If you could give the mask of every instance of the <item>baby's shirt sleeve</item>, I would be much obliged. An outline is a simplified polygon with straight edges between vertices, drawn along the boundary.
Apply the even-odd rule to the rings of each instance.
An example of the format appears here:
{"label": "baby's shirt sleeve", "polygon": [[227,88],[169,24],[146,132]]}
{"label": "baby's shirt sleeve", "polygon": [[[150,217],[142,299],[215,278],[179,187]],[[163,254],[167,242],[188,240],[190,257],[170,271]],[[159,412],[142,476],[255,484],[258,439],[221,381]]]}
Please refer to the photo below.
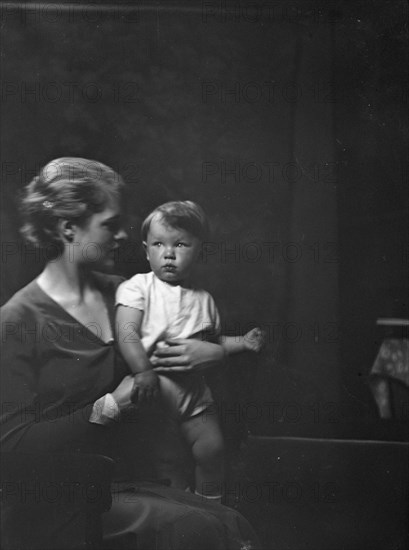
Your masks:
{"label": "baby's shirt sleeve", "polygon": [[206,317],[209,321],[203,323],[204,331],[208,336],[211,341],[217,341],[221,333],[221,324],[219,312],[217,307],[213,298],[210,294],[206,292]]}
{"label": "baby's shirt sleeve", "polygon": [[143,274],[138,274],[130,279],[120,284],[116,292],[116,306],[121,305],[137,309],[144,311],[146,306],[146,283]]}
{"label": "baby's shirt sleeve", "polygon": [[211,306],[212,316],[214,324],[214,329],[217,336],[221,335],[221,322],[219,312],[213,298],[211,296]]}

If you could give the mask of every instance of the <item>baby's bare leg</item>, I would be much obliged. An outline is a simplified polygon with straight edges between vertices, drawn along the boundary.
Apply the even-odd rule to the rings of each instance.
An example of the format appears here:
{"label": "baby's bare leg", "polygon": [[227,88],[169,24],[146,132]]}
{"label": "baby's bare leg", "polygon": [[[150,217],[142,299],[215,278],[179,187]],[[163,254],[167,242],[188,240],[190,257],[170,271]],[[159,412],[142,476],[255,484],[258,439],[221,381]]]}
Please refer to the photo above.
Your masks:
{"label": "baby's bare leg", "polygon": [[159,478],[170,480],[172,487],[184,490],[190,485],[189,473],[191,472],[192,464],[185,441],[183,441],[180,431],[180,423],[166,410],[161,410],[158,405],[156,412],[151,414],[150,423],[152,427],[152,433],[151,435],[155,461],[156,473]]}
{"label": "baby's bare leg", "polygon": [[224,445],[223,436],[217,419],[215,415],[209,415],[205,412],[187,420],[182,423],[182,432],[191,448],[196,464],[195,474],[196,484],[196,493],[200,494],[208,498],[220,500],[223,491],[224,471]]}

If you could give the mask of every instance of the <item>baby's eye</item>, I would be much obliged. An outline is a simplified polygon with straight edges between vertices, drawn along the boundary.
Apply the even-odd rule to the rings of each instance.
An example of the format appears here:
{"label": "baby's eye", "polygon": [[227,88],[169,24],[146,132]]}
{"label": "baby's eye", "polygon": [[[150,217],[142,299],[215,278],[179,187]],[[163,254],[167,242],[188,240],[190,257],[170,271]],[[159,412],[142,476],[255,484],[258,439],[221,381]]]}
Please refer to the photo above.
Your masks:
{"label": "baby's eye", "polygon": [[155,242],[154,241],[153,246],[158,247],[159,247],[163,244],[162,243],[158,241],[159,242]]}
{"label": "baby's eye", "polygon": [[184,247],[188,246],[187,243],[181,242],[180,242],[175,246],[180,247]]}

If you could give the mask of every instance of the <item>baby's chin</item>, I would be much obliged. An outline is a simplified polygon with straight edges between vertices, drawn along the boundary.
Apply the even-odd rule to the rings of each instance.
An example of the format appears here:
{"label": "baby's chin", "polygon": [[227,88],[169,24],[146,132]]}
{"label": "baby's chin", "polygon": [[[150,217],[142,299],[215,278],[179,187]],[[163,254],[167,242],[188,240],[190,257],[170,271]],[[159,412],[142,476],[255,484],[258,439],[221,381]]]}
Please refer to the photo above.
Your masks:
{"label": "baby's chin", "polygon": [[174,286],[181,285],[183,284],[183,280],[182,280],[177,276],[173,273],[159,273],[161,274],[157,274],[158,278],[162,281]]}

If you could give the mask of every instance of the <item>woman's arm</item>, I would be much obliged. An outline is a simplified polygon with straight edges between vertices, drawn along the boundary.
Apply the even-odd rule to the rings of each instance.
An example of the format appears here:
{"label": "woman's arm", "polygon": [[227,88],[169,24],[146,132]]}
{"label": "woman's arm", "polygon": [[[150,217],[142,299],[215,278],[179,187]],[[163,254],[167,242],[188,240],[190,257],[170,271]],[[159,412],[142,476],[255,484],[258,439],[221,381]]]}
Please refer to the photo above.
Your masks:
{"label": "woman's arm", "polygon": [[263,347],[265,339],[264,332],[259,328],[254,328],[243,336],[233,337],[220,336],[218,344],[192,339],[176,339],[167,341],[168,346],[156,349],[151,360],[156,370],[170,368],[174,371],[205,370],[213,367],[222,362],[225,355],[247,351],[259,352]]}
{"label": "woman's arm", "polygon": [[225,352],[221,345],[193,339],[175,339],[173,340],[167,340],[168,347],[157,348],[151,360],[155,368],[159,367],[164,369],[171,367],[173,371],[205,370],[218,365],[224,360]]}

